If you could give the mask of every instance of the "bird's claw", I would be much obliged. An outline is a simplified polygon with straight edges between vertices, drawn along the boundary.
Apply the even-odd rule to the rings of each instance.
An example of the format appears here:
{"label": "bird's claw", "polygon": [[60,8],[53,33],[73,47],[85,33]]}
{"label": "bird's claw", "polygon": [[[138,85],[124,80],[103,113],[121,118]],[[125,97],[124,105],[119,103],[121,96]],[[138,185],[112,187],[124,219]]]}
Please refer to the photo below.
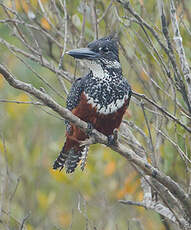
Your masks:
{"label": "bird's claw", "polygon": [[80,147],[87,146],[92,145],[90,144],[95,144],[96,142],[94,137],[92,135],[91,137],[86,139],[82,141],[80,141]]}
{"label": "bird's claw", "polygon": [[94,128],[92,124],[88,122],[87,125],[87,129],[86,134],[89,136],[93,135],[92,134],[93,128]]}
{"label": "bird's claw", "polygon": [[107,139],[108,143],[107,141],[107,146],[112,146],[110,145],[118,146],[118,131],[119,130],[115,129],[113,130],[113,134],[112,134],[108,136],[107,135]]}

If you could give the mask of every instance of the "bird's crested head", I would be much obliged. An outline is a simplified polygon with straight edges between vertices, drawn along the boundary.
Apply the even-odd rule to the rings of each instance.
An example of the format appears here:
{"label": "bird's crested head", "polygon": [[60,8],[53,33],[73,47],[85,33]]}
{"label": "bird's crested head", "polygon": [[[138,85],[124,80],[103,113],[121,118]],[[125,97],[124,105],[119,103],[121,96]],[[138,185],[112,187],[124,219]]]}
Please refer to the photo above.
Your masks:
{"label": "bird's crested head", "polygon": [[120,68],[119,56],[118,51],[118,45],[117,40],[113,35],[109,35],[111,36],[104,37],[100,39],[93,41],[86,46],[88,47],[84,48],[74,49],[67,52],[67,54],[75,58],[80,59],[85,59],[89,61],[90,67],[94,65],[101,65],[103,69],[104,68]]}

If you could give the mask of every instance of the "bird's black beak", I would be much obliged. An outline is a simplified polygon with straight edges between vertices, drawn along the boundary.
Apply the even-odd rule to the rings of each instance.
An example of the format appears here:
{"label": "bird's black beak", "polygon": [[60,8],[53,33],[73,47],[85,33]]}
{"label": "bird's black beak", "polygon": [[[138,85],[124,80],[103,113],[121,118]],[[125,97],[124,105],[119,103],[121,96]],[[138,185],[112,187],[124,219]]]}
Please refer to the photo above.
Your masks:
{"label": "bird's black beak", "polygon": [[71,56],[78,59],[85,59],[92,60],[96,59],[100,57],[100,54],[91,50],[88,48],[80,48],[78,49],[74,49],[67,52],[66,53]]}

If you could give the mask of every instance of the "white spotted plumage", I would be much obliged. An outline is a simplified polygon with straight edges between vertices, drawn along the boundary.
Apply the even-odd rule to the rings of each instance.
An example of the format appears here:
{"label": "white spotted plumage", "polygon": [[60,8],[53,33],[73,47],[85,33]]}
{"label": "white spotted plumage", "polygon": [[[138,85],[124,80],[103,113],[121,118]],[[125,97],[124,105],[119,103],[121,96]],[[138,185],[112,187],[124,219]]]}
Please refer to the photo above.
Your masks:
{"label": "white spotted plumage", "polygon": [[[96,84],[92,87],[95,87],[95,92],[96,92],[97,89],[97,95],[101,93],[102,100],[107,101],[106,95],[107,93],[107,98],[111,92],[115,92],[115,94],[118,94],[118,90],[114,88],[113,90],[113,84],[110,83],[115,83],[116,86],[122,84],[122,80],[124,79],[119,77],[118,74],[120,75],[121,73],[121,67],[120,63],[116,60],[114,61],[110,61],[106,59],[105,60],[94,62],[96,61],[87,61],[88,66],[92,72],[92,77],[96,80],[97,84]],[[91,106],[97,110],[95,111],[99,113],[105,115],[110,114],[115,112],[122,107],[129,96],[128,91],[127,92],[123,92],[123,96],[119,98],[115,97],[113,99],[109,104],[109,102],[104,104],[104,103],[100,104],[100,102],[99,98],[94,95],[96,94],[92,95],[92,91],[90,94],[86,91],[85,95],[87,99],[87,103],[93,105]],[[102,84],[106,85],[100,90]],[[110,99],[113,95],[111,93]],[[112,73],[109,71],[113,70]]]}
{"label": "white spotted plumage", "polygon": [[92,98],[87,94],[85,94],[85,95],[87,99],[87,103],[92,105],[93,108],[96,108],[96,112],[106,115],[109,114],[116,112],[119,109],[124,105],[125,101],[126,100],[128,99],[128,95],[124,95],[124,98],[120,99],[115,100],[117,101],[112,101],[110,104],[106,105],[105,105],[101,107],[98,103],[94,102],[94,99]]}
{"label": "white spotted plumage", "polygon": [[[89,43],[87,48],[69,51],[68,54],[81,60],[85,59],[87,67],[91,70],[86,76],[77,79],[73,84],[66,101],[67,108],[83,120],[90,123],[90,124],[99,131],[108,136],[112,135],[115,128],[118,128],[121,122],[122,118],[129,103],[131,95],[131,88],[128,83],[127,79],[123,77],[121,66],[119,59],[117,41],[110,36]],[[81,146],[80,143],[84,141],[87,135],[80,130],[68,121],[66,121],[67,138],[64,146],[53,166],[54,169],[65,167],[67,173],[72,173],[80,162],[81,169],[84,169],[87,160],[88,146]],[[109,116],[99,116],[103,114]],[[86,104],[92,105],[90,107]]]}

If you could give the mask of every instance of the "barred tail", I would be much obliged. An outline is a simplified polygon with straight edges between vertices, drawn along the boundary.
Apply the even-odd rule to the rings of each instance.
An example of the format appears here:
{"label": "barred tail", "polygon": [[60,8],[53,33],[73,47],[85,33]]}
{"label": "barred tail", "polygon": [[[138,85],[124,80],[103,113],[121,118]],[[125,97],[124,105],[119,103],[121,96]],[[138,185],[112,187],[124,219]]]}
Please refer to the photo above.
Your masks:
{"label": "barred tail", "polygon": [[81,164],[80,164],[82,171],[84,168],[86,163],[87,157],[88,147],[86,146],[81,147],[75,142],[71,140],[67,139],[65,144],[56,160],[53,165],[53,169],[57,169],[60,168],[60,172],[65,166],[66,173],[70,173],[74,172],[80,160],[81,160]]}

